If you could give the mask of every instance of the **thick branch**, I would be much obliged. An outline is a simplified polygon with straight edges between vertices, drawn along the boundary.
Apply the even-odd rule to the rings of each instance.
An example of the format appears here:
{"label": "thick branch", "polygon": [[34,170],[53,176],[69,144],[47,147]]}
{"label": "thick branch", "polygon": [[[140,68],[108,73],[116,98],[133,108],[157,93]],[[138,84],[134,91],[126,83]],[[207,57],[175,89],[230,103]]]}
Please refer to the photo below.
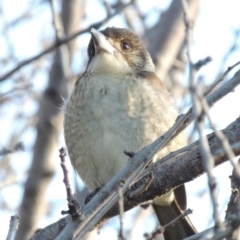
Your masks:
{"label": "thick branch", "polygon": [[20,142],[18,143],[11,148],[8,149],[4,148],[1,150],[0,151],[0,156],[6,155],[12,153],[16,151],[22,150],[22,151],[24,150],[24,146],[23,142]]}
{"label": "thick branch", "polygon": [[[38,121],[36,125],[36,130],[37,134],[34,146],[32,163],[29,172],[25,185],[24,193],[21,206],[19,211],[21,222],[16,236],[16,240],[27,239],[30,235],[31,237],[38,226],[39,220],[46,210],[46,200],[45,196],[46,190],[55,170],[55,160],[54,156],[56,152],[58,136],[62,128],[63,116],[62,111],[59,107],[62,103],[62,98],[67,96],[68,81],[66,68],[70,67],[66,61],[69,60],[69,55],[65,54],[67,49],[66,46],[61,46],[56,53],[53,59],[52,66],[49,75],[48,85],[43,94],[39,103]],[[69,13],[69,18],[73,18],[73,15]],[[69,25],[69,30],[71,30],[73,26]],[[59,35],[59,30],[55,32]],[[70,4],[70,0],[66,2]],[[75,2],[78,4],[79,7],[79,2]]]}
{"label": "thick branch", "polygon": [[[146,35],[148,44],[148,50],[153,59],[155,63],[156,69],[156,73],[164,82],[166,75],[172,66],[183,43],[185,36],[185,27],[183,21],[183,8],[180,0],[175,0],[171,2],[168,10],[162,14],[159,20],[154,27],[147,31],[145,35]],[[200,4],[200,0],[188,0],[189,8],[189,13],[192,20],[196,19],[198,9]]]}
{"label": "thick branch", "polygon": [[[163,164],[156,162],[153,168],[154,170],[144,177],[149,177],[150,173],[155,177],[148,187],[147,191],[143,192],[137,196],[133,199],[126,197],[124,200],[125,204],[124,209],[128,210],[141,203],[146,201],[151,200],[158,196],[162,195],[168,192],[170,189],[175,188],[184,183],[189,182],[206,172],[205,170],[197,141],[196,146],[190,149],[184,153],[171,159],[167,162]],[[232,123],[226,128],[222,131],[231,144],[235,155],[240,155],[240,118]],[[221,141],[216,137],[215,133],[210,133],[207,137],[213,157],[214,157],[215,167],[219,165],[228,160],[221,146]],[[139,181],[134,184],[126,194],[125,196],[130,196],[135,189],[141,187],[144,183],[144,179],[140,179]],[[105,219],[107,219],[118,214],[117,206],[115,210],[114,208],[105,215]],[[232,145],[235,143],[237,145]]]}
{"label": "thick branch", "polygon": [[[146,191],[130,199],[129,196],[133,195],[137,188],[141,188],[141,184],[145,184],[145,180],[141,179],[133,185],[131,187],[126,193],[124,199],[124,209],[126,211],[138,205],[143,202],[154,199],[156,197],[164,194],[171,189],[176,187],[182,184],[193,180],[201,175],[205,172],[199,148],[197,142],[196,142],[193,147],[184,153],[171,159],[163,164],[159,162],[155,163],[153,172],[148,174],[153,174],[154,178]],[[78,221],[73,222],[69,216],[68,216],[49,226],[44,229],[33,237],[31,240],[49,239],[54,239],[62,230],[67,224],[72,224],[76,226],[81,223]],[[236,155],[240,155],[240,118],[239,118],[222,131],[231,144],[233,151]],[[224,152],[221,147],[221,143],[214,133],[207,135],[212,154],[214,155],[215,166],[216,166],[228,160]],[[102,222],[118,214],[119,214],[118,203],[116,203],[106,215],[100,220]],[[57,235],[52,238],[46,238],[48,230],[48,228]],[[146,175],[145,178],[150,176]]]}
{"label": "thick branch", "polygon": [[[191,108],[185,115],[179,117],[173,127],[168,130],[164,135],[160,137],[150,145],[142,149],[139,153],[134,155],[132,159],[128,163],[113,179],[102,188],[99,192],[82,210],[85,217],[84,221],[77,220],[71,222],[67,224],[66,228],[56,239],[72,239],[79,233],[81,238],[98,223],[109,209],[115,204],[118,199],[117,191],[116,189],[120,181],[124,181],[123,188],[123,193],[125,193],[129,186],[135,181],[139,174],[149,162],[157,151],[158,151],[162,148],[177,135],[180,131],[188,126],[194,119]],[[230,80],[206,98],[210,106],[211,106],[225,95],[233,90],[240,82],[240,72],[237,72],[231,80]],[[152,199],[158,195],[149,197]],[[179,185],[185,182],[178,182]],[[163,194],[167,191],[159,193],[158,194]],[[175,177],[180,176],[175,173]],[[197,174],[200,174],[204,171],[200,168],[202,172]],[[172,189],[170,187],[163,189]],[[192,175],[189,179],[193,179]],[[181,130],[178,129],[181,125]],[[147,200],[141,200],[142,202]]]}

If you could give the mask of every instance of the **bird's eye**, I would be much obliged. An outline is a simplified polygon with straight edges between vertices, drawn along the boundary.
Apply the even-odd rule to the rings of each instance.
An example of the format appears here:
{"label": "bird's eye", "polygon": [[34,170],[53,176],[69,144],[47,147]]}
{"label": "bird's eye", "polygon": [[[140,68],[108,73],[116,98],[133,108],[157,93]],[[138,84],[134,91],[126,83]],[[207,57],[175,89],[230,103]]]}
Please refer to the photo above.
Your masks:
{"label": "bird's eye", "polygon": [[123,51],[129,51],[130,49],[130,44],[129,46],[128,42],[124,41],[121,43],[121,47]]}

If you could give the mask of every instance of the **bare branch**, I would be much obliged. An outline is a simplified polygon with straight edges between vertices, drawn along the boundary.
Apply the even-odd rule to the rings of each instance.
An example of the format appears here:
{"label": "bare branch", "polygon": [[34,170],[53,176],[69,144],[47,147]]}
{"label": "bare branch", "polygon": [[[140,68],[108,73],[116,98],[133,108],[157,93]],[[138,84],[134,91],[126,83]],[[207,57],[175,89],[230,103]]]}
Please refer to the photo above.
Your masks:
{"label": "bare branch", "polygon": [[192,89],[192,96],[194,104],[196,121],[196,127],[198,131],[200,144],[201,148],[201,154],[203,158],[205,167],[207,172],[208,180],[208,184],[213,207],[213,214],[215,222],[217,228],[220,228],[221,226],[220,216],[218,208],[218,204],[216,188],[216,182],[212,170],[214,166],[214,160],[212,155],[211,154],[209,145],[207,140],[205,136],[204,135],[204,119],[201,105],[197,98],[196,94],[196,90],[193,86]]}
{"label": "bare branch", "polygon": [[[158,196],[165,194],[167,189],[169,190],[189,181],[191,181],[196,177],[206,172],[202,159],[200,152],[199,146],[189,149],[189,151],[178,155],[163,164],[158,161],[154,164],[154,168],[143,178],[139,180],[131,187],[131,191],[127,193],[128,197],[129,197],[130,192],[135,191],[136,188],[141,187],[147,177],[152,173],[154,177],[153,180],[149,185],[147,191],[143,192],[137,196],[134,200],[135,204],[139,204],[150,200]],[[211,147],[211,152],[214,158],[214,167],[228,160],[227,156],[221,146],[221,141],[216,137],[215,133],[212,133],[206,136]],[[232,123],[226,128],[222,130],[225,136],[233,143],[231,147],[235,154],[238,155],[240,154],[240,144],[239,140],[240,128],[240,118]],[[128,200],[130,201],[125,200],[125,208],[127,210],[133,199]],[[181,173],[181,179],[178,178]]]}
{"label": "bare branch", "polygon": [[64,177],[63,181],[65,185],[67,196],[69,210],[67,211],[62,211],[62,214],[70,214],[74,219],[78,217],[80,218],[84,218],[84,217],[82,213],[80,205],[77,200],[76,196],[77,195],[73,193],[70,182],[69,177],[69,172],[66,165],[66,158],[65,160],[66,152],[66,148],[63,147],[59,150],[60,154],[59,156],[61,160],[61,165],[63,172]]}
{"label": "bare branch", "polygon": [[212,58],[208,56],[209,57],[203,58],[205,59],[200,60],[194,64],[194,68],[196,71],[200,71],[198,70],[207,64],[211,61],[212,61]]}
{"label": "bare branch", "polygon": [[[156,73],[167,86],[174,88],[173,83],[167,82],[166,77],[170,69],[174,65],[177,56],[179,52],[182,47],[185,37],[184,30],[184,24],[182,20],[183,16],[183,10],[182,6],[181,1],[177,0],[173,0],[170,4],[168,10],[163,13],[153,28],[147,30],[145,34],[148,44],[148,50],[154,61],[156,68]],[[195,21],[197,14],[200,4],[201,0],[189,0],[189,14]]]}
{"label": "bare branch", "polygon": [[8,174],[0,183],[0,189],[1,189],[10,185],[16,184],[17,183],[22,180],[23,180],[23,177],[21,177],[17,175],[16,174],[16,173],[12,174]]}
{"label": "bare branch", "polygon": [[[16,237],[16,240],[26,239],[34,234],[39,220],[46,210],[45,206],[46,202],[45,193],[50,180],[53,176],[56,166],[55,155],[57,148],[57,140],[62,128],[62,110],[58,106],[63,104],[63,98],[67,97],[68,84],[64,58],[69,61],[69,57],[65,56],[62,50],[67,47],[62,45],[56,52],[53,59],[49,73],[47,85],[39,101],[39,110],[37,114],[37,118],[38,120],[35,126],[37,134],[33,149],[33,153],[32,162],[25,185],[23,198],[19,211],[22,223],[19,227]],[[75,27],[70,22],[67,26],[70,32]],[[68,14],[68,18],[70,19],[74,18],[73,12]],[[73,1],[61,1],[70,3]]]}
{"label": "bare branch", "polygon": [[[234,168],[232,172],[232,176],[230,176],[231,182],[232,193],[228,205],[225,218],[226,221],[230,221],[236,217],[236,215],[240,214],[240,177],[236,171],[236,168]],[[236,230],[232,232],[231,236],[228,238],[226,239],[229,240],[238,240],[240,236],[240,229],[238,228],[236,228]],[[239,168],[240,159],[238,161],[238,165],[237,165]]]}
{"label": "bare branch", "polygon": [[63,172],[64,177],[63,182],[65,186],[66,190],[67,198],[68,199],[72,197],[73,193],[70,182],[69,177],[69,172],[66,166],[66,158],[65,160],[66,152],[66,148],[63,147],[59,150],[60,154],[59,156],[61,160],[61,165]]}
{"label": "bare branch", "polygon": [[32,62],[49,53],[56,49],[58,47],[62,45],[67,43],[78,36],[88,32],[93,28],[95,28],[97,29],[104,24],[110,19],[118,14],[127,7],[133,4],[133,1],[128,2],[130,3],[120,5],[116,11],[109,16],[108,16],[103,20],[98,22],[91,25],[85,29],[66,37],[59,39],[52,45],[40,53],[30,58],[25,60],[20,63],[14,68],[0,77],[0,82],[4,81],[5,80],[11,76],[14,73],[23,67]]}
{"label": "bare branch", "polygon": [[7,149],[3,148],[0,152],[0,156],[6,155],[12,153],[16,151],[20,151],[18,150],[24,151],[24,146],[23,142],[20,142],[18,143],[11,148]]}
{"label": "bare branch", "polygon": [[234,158],[235,156],[228,141],[222,132],[218,130],[217,129],[210,116],[209,111],[209,107],[207,101],[197,88],[195,88],[196,93],[202,106],[202,109],[207,117],[211,126],[215,133],[218,139],[220,140],[224,151],[231,163],[234,168],[236,173],[239,177],[240,179],[240,169],[238,165],[234,162]]}
{"label": "bare branch", "polygon": [[[171,189],[189,181],[191,181],[205,172],[199,148],[198,145],[183,154],[179,154],[179,156],[173,158],[168,163],[163,165],[159,161],[155,163],[152,173],[148,173],[154,175],[153,181],[149,184],[148,190],[132,198],[128,197],[138,188],[145,184],[145,178],[141,179],[133,185],[131,187],[124,196],[124,209],[128,210],[144,202],[151,200],[156,197],[164,194]],[[47,237],[47,229],[55,229],[55,235],[51,239],[57,238],[61,240],[62,234],[58,235],[62,230],[65,227],[64,231],[69,231],[71,230],[76,233],[75,230],[82,221],[78,220],[72,221],[71,217],[68,216],[55,223],[54,223],[43,230],[44,236]],[[230,124],[227,128],[223,130],[224,135],[231,141],[232,145],[231,144],[232,149],[236,155],[240,155],[240,144],[239,140],[240,130],[240,119],[237,119],[236,121]],[[212,153],[214,157],[215,165],[216,166],[228,160],[221,146],[220,142],[216,137],[214,133],[207,136]],[[102,219],[101,223],[113,216],[119,214],[118,202]],[[102,192],[96,196],[82,209],[84,213],[92,209],[90,203],[94,200],[104,201],[106,200],[101,198]],[[40,232],[30,240],[50,239],[48,238],[40,238],[41,232]],[[181,179],[178,178],[179,174],[181,174]],[[58,234],[56,230],[56,229],[58,229]]]}
{"label": "bare branch", "polygon": [[[60,234],[57,239],[61,239],[63,237],[66,239],[70,239],[76,235],[79,231],[79,236],[82,237],[96,224],[118,199],[117,194],[116,187],[121,180],[124,180],[123,191],[124,193],[131,184],[135,181],[142,170],[147,166],[149,162],[157,151],[165,146],[173,137],[173,135],[178,133],[177,131],[180,126],[184,129],[188,124],[186,124],[186,119],[194,120],[193,114],[191,114],[192,110],[189,110],[187,114],[179,117],[173,127],[168,130],[164,135],[160,137],[154,142],[150,145],[144,148],[138,153],[134,155],[132,159],[128,163],[115,177],[100,190],[99,194],[92,199],[83,209],[84,214],[86,218],[79,226],[76,222],[68,224],[64,233]],[[210,106],[215,102],[217,98],[222,97],[230,90],[231,91],[236,82],[240,83],[240,72],[238,72],[229,82],[220,88],[215,92],[208,96],[207,100],[211,102]]]}
{"label": "bare branch", "polygon": [[190,209],[188,209],[185,211],[176,218],[164,226],[161,226],[156,229],[153,233],[149,234],[147,233],[143,235],[145,236],[147,240],[154,240],[156,236],[164,233],[167,228],[171,228],[172,227],[179,221],[190,214],[192,214],[192,210]]}
{"label": "bare branch", "polygon": [[8,234],[6,240],[14,240],[15,234],[16,230],[17,231],[19,224],[19,220],[20,220],[18,216],[16,214],[15,216],[11,216],[9,229]]}
{"label": "bare branch", "polygon": [[119,198],[118,202],[119,206],[119,212],[120,226],[118,238],[118,240],[124,240],[125,238],[124,239],[123,223],[124,206],[124,201],[122,189],[122,183],[121,181],[118,187],[118,194]]}
{"label": "bare branch", "polygon": [[233,65],[228,67],[227,69],[215,82],[209,86],[208,90],[204,93],[205,96],[209,94],[220,82],[222,82],[229,72],[233,70],[231,69],[233,69],[240,64],[240,61],[239,61]]}
{"label": "bare branch", "polygon": [[209,190],[210,190],[210,194],[212,202],[214,219],[217,229],[222,227],[218,207],[218,202],[216,190],[216,183],[215,178],[213,175],[212,170],[214,166],[214,159],[210,151],[210,147],[208,143],[207,139],[204,134],[204,119],[205,115],[199,100],[196,93],[196,89],[197,87],[195,83],[195,77],[196,71],[200,68],[196,68],[197,65],[192,62],[190,50],[191,46],[191,38],[192,32],[191,21],[189,17],[187,4],[186,0],[182,0],[183,7],[184,11],[184,20],[186,28],[187,55],[189,63],[189,81],[190,91],[193,103],[193,110],[194,116],[196,120],[195,125],[198,131],[201,154],[203,158],[205,167],[207,173]]}
{"label": "bare branch", "polygon": [[101,189],[100,188],[99,194],[94,197],[87,205],[83,207],[83,212],[86,217],[79,226],[76,221],[71,223],[66,226],[66,231],[63,231],[56,239],[58,240],[63,238],[67,240],[75,237],[79,233],[78,237],[82,237],[97,224],[104,215],[116,202],[118,198],[116,187],[120,181],[123,181],[123,186],[122,190],[124,194],[129,187],[136,179],[140,173],[149,163],[157,151],[164,147],[171,138],[176,131],[182,123],[183,124],[187,117],[187,115],[184,115],[177,120],[173,127],[168,130],[164,135],[160,137],[150,145],[142,149],[138,154],[134,155],[132,159],[127,164],[116,176]]}
{"label": "bare branch", "polygon": [[[61,64],[63,72],[64,77],[67,79],[69,79],[69,77],[73,74],[71,74],[69,53],[67,45],[62,45],[60,48],[60,54]],[[51,0],[51,8],[52,12],[53,20],[56,36],[56,42],[60,42],[58,41],[65,36],[63,25],[60,17],[58,13],[57,15],[57,11],[55,11],[54,0]]]}

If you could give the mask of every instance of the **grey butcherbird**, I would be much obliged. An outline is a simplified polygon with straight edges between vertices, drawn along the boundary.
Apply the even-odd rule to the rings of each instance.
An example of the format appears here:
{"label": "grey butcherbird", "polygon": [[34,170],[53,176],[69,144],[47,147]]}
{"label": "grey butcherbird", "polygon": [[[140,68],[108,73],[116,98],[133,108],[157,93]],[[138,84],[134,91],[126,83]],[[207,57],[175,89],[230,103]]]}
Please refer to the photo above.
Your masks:
{"label": "grey butcherbird", "polygon": [[[90,191],[103,186],[126,164],[129,158],[122,153],[125,149],[137,152],[145,146],[151,143],[168,130],[175,122],[177,113],[172,103],[169,93],[154,72],[155,68],[151,58],[137,35],[128,29],[114,28],[107,28],[100,32],[94,29],[91,30],[92,37],[88,47],[89,60],[85,71],[76,83],[75,87],[66,105],[64,128],[65,139],[72,164]],[[184,184],[153,201],[153,206],[161,225],[165,225],[180,214],[186,208],[186,197]],[[166,240],[179,240],[191,235],[195,234],[196,230],[187,217],[180,221],[173,227],[165,231],[164,236]],[[154,156],[153,161],[154,162],[169,153],[186,145],[186,137],[181,133],[173,141]]]}

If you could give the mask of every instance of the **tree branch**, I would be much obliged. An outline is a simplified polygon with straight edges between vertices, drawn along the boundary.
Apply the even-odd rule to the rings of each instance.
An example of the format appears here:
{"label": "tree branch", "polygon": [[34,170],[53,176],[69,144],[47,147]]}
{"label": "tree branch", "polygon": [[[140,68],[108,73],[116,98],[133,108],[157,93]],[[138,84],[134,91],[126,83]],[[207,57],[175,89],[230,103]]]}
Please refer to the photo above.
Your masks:
{"label": "tree branch", "polygon": [[24,151],[24,146],[23,142],[18,142],[20,143],[15,144],[13,147],[8,149],[4,148],[1,150],[0,151],[0,156],[6,155],[12,153],[16,151],[20,151],[18,150]]}
{"label": "tree branch", "polygon": [[127,7],[133,4],[133,1],[128,2],[130,3],[120,5],[116,10],[116,11],[109,16],[108,16],[103,20],[98,22],[91,25],[87,28],[71,35],[63,38],[57,39],[57,41],[52,45],[40,53],[23,61],[11,70],[6,73],[2,76],[0,78],[0,82],[6,80],[14,73],[20,69],[24,66],[51,52],[60,46],[67,43],[72,40],[78,36],[88,32],[90,32],[91,28],[95,28],[97,29],[104,24],[110,19],[118,14]]}
{"label": "tree branch", "polygon": [[15,232],[17,231],[19,224],[19,218],[16,214],[15,216],[11,216],[9,229],[8,234],[6,240],[14,240]]}
{"label": "tree branch", "polygon": [[[178,155],[163,164],[162,165],[159,161],[154,164],[154,169],[144,177],[131,186],[124,196],[124,209],[126,211],[142,203],[153,199],[158,196],[165,194],[171,189],[175,188],[184,183],[191,181],[196,178],[205,173],[205,170],[197,141],[194,148],[193,147],[184,153]],[[46,239],[48,240],[56,238],[60,231],[69,224],[76,226],[82,223],[77,219],[74,223],[69,215],[55,223],[54,223],[42,230],[32,238],[29,240],[35,240]],[[237,119],[222,131],[230,143],[233,151],[236,155],[240,155],[240,143],[239,139],[240,131],[240,118]],[[215,167],[228,160],[227,156],[221,146],[221,141],[216,137],[215,133],[210,133],[207,137],[211,150],[211,152],[214,158]],[[133,193],[138,188],[145,184],[145,178],[148,178],[151,173],[154,177],[147,190],[132,198]],[[119,205],[117,202],[105,215],[101,220],[100,224],[119,213]],[[46,238],[49,229],[57,234],[52,238]],[[85,212],[88,204],[82,208]],[[57,238],[61,240],[65,238]],[[182,178],[179,178],[180,174]]]}
{"label": "tree branch", "polygon": [[[226,221],[231,222],[236,216],[240,214],[240,179],[238,173],[236,172],[236,168],[234,168],[232,172],[232,176],[230,176],[231,182],[232,193],[228,205],[225,218]],[[233,231],[231,235],[227,240],[238,240],[240,235],[240,229],[236,227],[235,231]],[[240,159],[238,161],[238,165],[236,166],[240,167],[239,166]]]}
{"label": "tree branch", "polygon": [[[106,184],[92,200],[81,209],[86,218],[82,221],[78,220],[74,221],[70,220],[64,230],[56,239],[73,239],[79,232],[79,237],[82,237],[98,223],[102,219],[105,214],[116,202],[118,200],[117,187],[120,181],[123,181],[122,190],[124,194],[126,191],[137,178],[140,179],[139,174],[149,162],[154,154],[170,140],[180,132],[179,127],[180,125],[182,129],[186,128],[194,118],[191,109],[188,112],[188,113],[178,118],[174,126],[150,145],[144,148],[138,153],[134,155],[128,163],[110,182]],[[137,202],[132,199],[125,207],[125,209],[129,209],[142,202],[153,199],[157,196],[164,194],[170,189],[179,186],[185,182],[190,181],[194,178],[205,172],[198,150],[193,157],[189,161],[185,160],[178,161],[177,165],[170,160],[168,164],[161,165],[161,168],[156,170],[156,166],[162,163],[159,160],[152,169],[150,166],[147,170],[153,171],[153,175],[157,180],[149,184],[148,191],[137,196]],[[207,97],[210,106],[211,106],[222,97],[233,90],[240,82],[240,71],[235,74],[233,78]],[[218,156],[215,160],[217,165],[227,160],[225,154]],[[230,144],[237,141],[239,137],[238,136],[234,138],[230,136],[229,139]],[[234,133],[237,133],[239,121],[237,119],[235,126]],[[240,150],[239,148],[235,149],[235,154],[238,155]],[[214,135],[210,135],[208,140],[214,141],[211,139]],[[214,144],[214,142],[210,144],[211,149]],[[187,115],[188,122],[184,121]],[[180,156],[181,160],[186,153]],[[140,175],[142,176],[146,175],[146,172]],[[139,185],[133,185],[134,188]],[[184,170],[188,167],[188,171]],[[170,179],[172,181],[165,182]],[[220,141],[215,139],[215,142]],[[181,174],[181,179],[178,178]],[[144,180],[139,180],[140,183]],[[159,182],[159,186],[156,182]],[[169,177],[170,174],[172,178]]]}

